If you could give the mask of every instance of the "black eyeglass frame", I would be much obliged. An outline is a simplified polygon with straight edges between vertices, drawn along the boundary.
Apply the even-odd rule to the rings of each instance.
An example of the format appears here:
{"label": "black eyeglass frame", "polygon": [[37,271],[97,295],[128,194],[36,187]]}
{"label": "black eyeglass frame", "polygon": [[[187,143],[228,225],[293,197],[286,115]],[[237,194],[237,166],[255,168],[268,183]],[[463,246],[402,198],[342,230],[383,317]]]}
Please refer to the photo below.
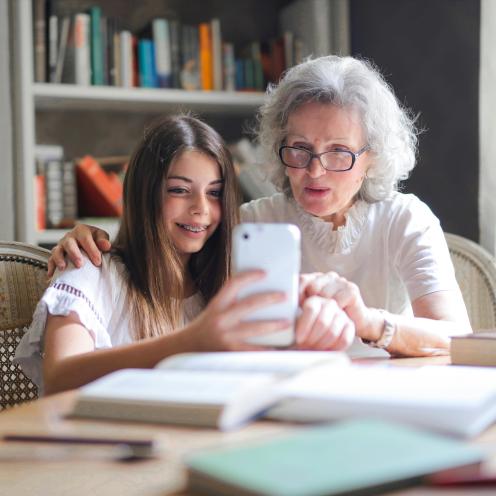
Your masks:
{"label": "black eyeglass frame", "polygon": [[[300,169],[304,169],[308,167],[314,158],[318,158],[321,165],[323,169],[327,171],[338,172],[345,172],[351,170],[354,166],[356,161],[362,154],[370,149],[370,145],[368,144],[356,152],[353,152],[349,150],[344,150],[336,151],[332,150],[319,153],[314,153],[309,150],[304,148],[296,147],[285,145],[280,146],[279,151],[279,156],[281,161],[284,166],[292,168]],[[321,156],[329,153],[347,153],[352,156],[352,161],[350,167],[346,169],[329,169],[325,167],[321,160]],[[300,166],[290,165],[285,162],[283,158],[283,149],[294,149],[306,152],[308,154],[309,158],[307,162],[304,166]]]}

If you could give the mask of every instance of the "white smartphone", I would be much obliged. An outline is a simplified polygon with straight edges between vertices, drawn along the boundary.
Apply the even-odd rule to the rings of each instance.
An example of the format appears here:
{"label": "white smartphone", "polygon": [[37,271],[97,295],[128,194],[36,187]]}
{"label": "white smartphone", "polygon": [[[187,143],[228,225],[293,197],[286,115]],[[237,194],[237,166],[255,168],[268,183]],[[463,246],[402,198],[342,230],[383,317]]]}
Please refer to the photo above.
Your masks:
{"label": "white smartphone", "polygon": [[253,312],[247,320],[263,320],[286,319],[293,322],[288,328],[271,334],[250,338],[248,342],[255,344],[278,347],[286,347],[292,345],[295,339],[294,324],[298,309],[298,288],[301,256],[300,251],[300,231],[298,227],[291,224],[277,223],[242,223],[235,227],[233,233],[233,269],[235,273],[256,269],[263,269],[267,275],[262,279],[240,290],[239,299],[255,293],[276,291],[285,292],[287,296],[285,301],[262,308]]}

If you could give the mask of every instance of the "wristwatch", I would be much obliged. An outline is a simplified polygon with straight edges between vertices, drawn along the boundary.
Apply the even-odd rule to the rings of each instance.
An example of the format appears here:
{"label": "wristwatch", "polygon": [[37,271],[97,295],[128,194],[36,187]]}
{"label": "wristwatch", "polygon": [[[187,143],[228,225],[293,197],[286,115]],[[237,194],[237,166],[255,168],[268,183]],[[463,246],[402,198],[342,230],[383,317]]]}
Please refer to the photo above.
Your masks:
{"label": "wristwatch", "polygon": [[363,341],[367,344],[373,347],[382,349],[386,349],[391,343],[393,339],[396,332],[396,326],[392,318],[391,314],[384,310],[378,309],[383,317],[384,321],[384,325],[382,333],[378,340],[374,341]]}

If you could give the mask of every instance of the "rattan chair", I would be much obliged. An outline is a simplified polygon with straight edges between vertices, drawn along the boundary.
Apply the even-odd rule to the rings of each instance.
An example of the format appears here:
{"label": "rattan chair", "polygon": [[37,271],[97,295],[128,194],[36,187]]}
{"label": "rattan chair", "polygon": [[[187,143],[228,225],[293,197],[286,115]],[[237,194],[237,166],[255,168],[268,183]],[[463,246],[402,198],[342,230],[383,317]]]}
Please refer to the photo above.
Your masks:
{"label": "rattan chair", "polygon": [[37,398],[38,394],[36,386],[28,379],[24,375],[18,366],[13,364],[12,361],[17,345],[31,322],[34,310],[47,285],[47,262],[50,255],[49,251],[35,246],[14,242],[0,242],[0,365],[1,369],[0,382],[0,410]]}
{"label": "rattan chair", "polygon": [[496,259],[487,251],[476,243],[461,236],[448,233],[444,233],[446,238],[452,260],[455,268],[456,278],[461,289],[468,312],[471,324],[474,332],[484,329],[496,328]]}

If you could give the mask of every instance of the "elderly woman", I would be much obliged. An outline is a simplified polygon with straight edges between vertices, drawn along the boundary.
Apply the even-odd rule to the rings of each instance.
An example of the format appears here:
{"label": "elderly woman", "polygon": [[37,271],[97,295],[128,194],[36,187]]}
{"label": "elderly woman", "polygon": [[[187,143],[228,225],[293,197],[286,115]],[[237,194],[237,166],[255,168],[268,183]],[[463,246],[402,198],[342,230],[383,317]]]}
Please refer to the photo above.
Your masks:
{"label": "elderly woman", "polygon": [[[429,208],[415,196],[398,192],[399,181],[406,179],[415,165],[417,138],[412,117],[399,104],[388,84],[370,63],[349,57],[328,56],[305,62],[289,70],[277,86],[269,88],[266,101],[260,111],[259,139],[265,151],[267,165],[272,169],[272,181],[281,192],[271,197],[255,200],[241,207],[241,220],[253,222],[288,222],[298,225],[302,233],[302,271],[309,274],[302,277],[302,294],[309,296],[315,294],[334,299],[355,324],[358,346],[381,348],[392,354],[418,356],[446,353],[450,335],[470,331],[470,324],[440,224]],[[53,250],[53,263],[62,266],[64,249],[74,261],[80,256],[75,238],[90,254],[96,250],[90,235],[97,237],[102,234],[80,225]],[[336,336],[336,349],[351,341],[351,336]]]}

